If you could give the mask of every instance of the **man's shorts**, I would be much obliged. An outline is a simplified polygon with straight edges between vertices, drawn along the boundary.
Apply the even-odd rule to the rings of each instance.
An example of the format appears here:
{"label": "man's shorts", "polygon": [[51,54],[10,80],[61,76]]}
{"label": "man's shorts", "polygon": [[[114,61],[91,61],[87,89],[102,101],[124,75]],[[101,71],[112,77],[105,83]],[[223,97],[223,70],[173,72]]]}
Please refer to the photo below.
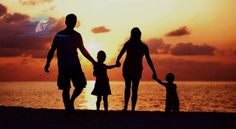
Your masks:
{"label": "man's shorts", "polygon": [[74,87],[77,88],[84,88],[86,85],[87,84],[86,79],[84,75],[84,73],[83,73],[81,68],[63,68],[59,67],[58,70],[58,77],[57,84],[59,89],[62,90],[67,90],[71,88],[71,86],[70,79],[72,82]]}

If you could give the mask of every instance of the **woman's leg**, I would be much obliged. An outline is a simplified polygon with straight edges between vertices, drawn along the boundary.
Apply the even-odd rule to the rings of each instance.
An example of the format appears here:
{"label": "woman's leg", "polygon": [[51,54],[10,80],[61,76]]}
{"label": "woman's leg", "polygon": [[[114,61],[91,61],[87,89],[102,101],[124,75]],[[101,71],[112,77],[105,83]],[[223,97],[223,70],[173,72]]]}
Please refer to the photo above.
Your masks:
{"label": "woman's leg", "polygon": [[129,98],[130,98],[130,92],[131,84],[131,80],[129,79],[125,79],[125,88],[124,99],[125,97],[124,107],[123,111],[127,111]]}
{"label": "woman's leg", "polygon": [[104,95],[103,98],[104,103],[104,107],[105,111],[108,111],[108,95]]}
{"label": "woman's leg", "polygon": [[136,104],[138,96],[138,90],[140,79],[136,79],[138,80],[133,80],[132,83],[132,111],[135,111]]}
{"label": "woman's leg", "polygon": [[97,97],[96,107],[97,105],[97,111],[101,110],[100,109],[101,96],[99,94]]}

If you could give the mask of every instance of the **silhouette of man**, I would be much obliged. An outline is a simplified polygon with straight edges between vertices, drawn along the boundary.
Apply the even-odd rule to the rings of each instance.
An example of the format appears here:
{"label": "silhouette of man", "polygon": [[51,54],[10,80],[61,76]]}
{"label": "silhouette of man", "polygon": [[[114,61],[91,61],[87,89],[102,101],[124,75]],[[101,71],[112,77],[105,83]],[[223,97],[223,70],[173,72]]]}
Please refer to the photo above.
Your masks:
{"label": "silhouette of man", "polygon": [[[95,64],[95,62],[88,52],[84,47],[82,38],[80,34],[74,30],[75,24],[76,26],[77,19],[76,15],[72,14],[70,14],[66,16],[65,25],[66,23],[66,28],[63,30],[57,33],[53,40],[51,47],[51,48],[48,53],[47,60],[44,68],[45,72],[49,73],[49,71],[50,63],[53,57],[55,50],[57,50],[58,66],[58,77],[57,84],[59,89],[62,90],[62,96],[66,112],[69,112],[74,110],[74,102],[76,98],[80,95],[83,89],[86,85],[87,84],[86,79],[82,70],[80,62],[78,56],[77,49],[78,47],[81,52],[88,60],[94,64]],[[70,99],[70,80],[72,81],[75,88],[71,97]]]}

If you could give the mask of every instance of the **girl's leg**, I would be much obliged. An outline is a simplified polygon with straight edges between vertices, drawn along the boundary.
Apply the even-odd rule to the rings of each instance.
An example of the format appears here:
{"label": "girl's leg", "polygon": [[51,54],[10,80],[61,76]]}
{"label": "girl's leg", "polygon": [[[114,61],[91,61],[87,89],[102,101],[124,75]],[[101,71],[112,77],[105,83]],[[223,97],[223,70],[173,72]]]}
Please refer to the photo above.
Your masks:
{"label": "girl's leg", "polygon": [[129,79],[125,79],[125,91],[124,96],[125,100],[124,103],[124,107],[123,111],[127,111],[129,98],[130,98],[130,92],[131,84],[131,80]]}
{"label": "girl's leg", "polygon": [[103,98],[104,103],[104,107],[105,111],[108,111],[108,95],[104,95]]}
{"label": "girl's leg", "polygon": [[138,88],[140,80],[141,79],[136,79],[138,80],[133,80],[132,83],[132,111],[135,111],[136,104],[138,96]]}
{"label": "girl's leg", "polygon": [[97,97],[96,107],[97,105],[97,111],[101,110],[100,109],[101,96],[99,94]]}

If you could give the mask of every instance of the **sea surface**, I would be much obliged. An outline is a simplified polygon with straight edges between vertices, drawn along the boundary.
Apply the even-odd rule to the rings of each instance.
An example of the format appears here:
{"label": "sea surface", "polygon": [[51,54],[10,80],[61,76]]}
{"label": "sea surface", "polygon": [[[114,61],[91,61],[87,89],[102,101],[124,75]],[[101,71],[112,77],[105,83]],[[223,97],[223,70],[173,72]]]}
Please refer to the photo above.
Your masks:
{"label": "sea surface", "polygon": [[[187,112],[236,112],[236,82],[177,82],[177,89],[180,101],[180,110]],[[0,82],[0,106],[14,106],[36,108],[62,109],[64,108],[61,96],[61,91],[57,89],[56,82]],[[145,111],[164,111],[165,105],[165,88],[158,84],[154,82],[141,82],[140,85],[138,94],[139,94],[137,103],[136,110]],[[76,99],[75,106],[76,109],[96,110],[96,96],[91,95],[94,85],[94,81],[88,81],[88,85],[84,89],[81,95]],[[109,96],[109,110],[122,110],[123,106],[123,102],[124,82],[110,82],[111,87],[112,95]],[[100,105],[103,111],[103,104]],[[131,107],[129,103],[129,110]],[[71,92],[74,90],[71,88]]]}

